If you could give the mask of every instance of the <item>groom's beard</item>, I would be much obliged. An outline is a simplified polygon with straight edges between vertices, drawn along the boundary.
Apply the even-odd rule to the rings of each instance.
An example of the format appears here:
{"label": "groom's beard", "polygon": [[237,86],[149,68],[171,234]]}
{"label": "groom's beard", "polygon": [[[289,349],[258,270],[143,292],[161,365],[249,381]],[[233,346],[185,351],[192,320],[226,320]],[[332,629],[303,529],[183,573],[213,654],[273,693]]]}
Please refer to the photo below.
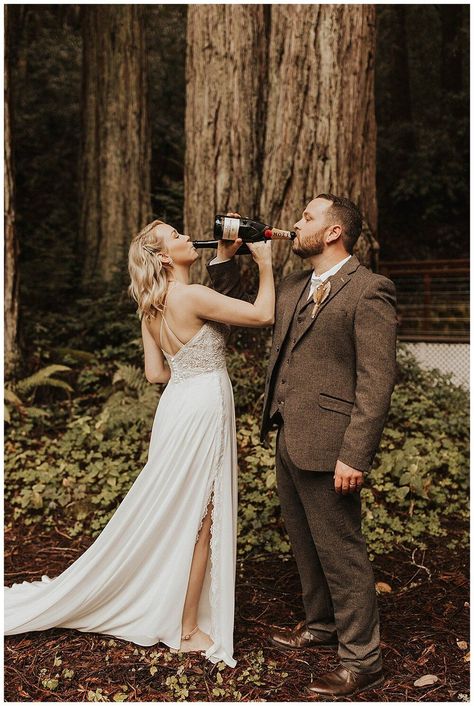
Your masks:
{"label": "groom's beard", "polygon": [[321,254],[324,249],[323,233],[326,228],[323,228],[312,236],[305,238],[304,245],[301,241],[300,237],[294,242],[293,253],[303,258],[307,258],[312,256]]}

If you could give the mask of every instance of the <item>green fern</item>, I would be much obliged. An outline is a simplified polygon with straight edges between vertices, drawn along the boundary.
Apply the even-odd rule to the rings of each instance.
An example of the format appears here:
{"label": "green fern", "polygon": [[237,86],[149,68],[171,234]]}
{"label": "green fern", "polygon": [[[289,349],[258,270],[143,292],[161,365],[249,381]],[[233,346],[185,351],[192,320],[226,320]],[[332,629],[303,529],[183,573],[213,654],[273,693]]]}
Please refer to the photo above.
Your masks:
{"label": "green fern", "polygon": [[53,364],[39,370],[27,377],[17,382],[15,388],[19,394],[27,394],[39,386],[46,386],[59,387],[65,390],[68,394],[74,390],[69,384],[62,380],[52,377],[56,372],[71,371],[70,367],[65,365]]}
{"label": "green fern", "polygon": [[19,413],[32,418],[45,417],[50,415],[49,411],[25,403],[20,396],[28,395],[33,390],[40,386],[46,386],[59,388],[65,391],[69,397],[73,389],[68,383],[60,379],[52,377],[55,373],[72,370],[67,366],[55,364],[47,366],[37,371],[33,374],[23,379],[16,382],[13,387],[8,387],[4,388],[4,418],[6,423],[11,423],[11,408],[16,408]]}
{"label": "green fern", "polygon": [[19,397],[15,393],[12,389],[6,387],[4,390],[4,418],[6,423],[11,423],[11,417],[9,408],[6,403],[8,402],[13,406],[21,413],[25,414],[25,407],[23,403]]}
{"label": "green fern", "polygon": [[158,399],[157,386],[149,383],[144,376],[142,368],[133,365],[118,363],[112,382],[115,388],[104,404],[95,426],[96,430],[107,435],[120,430],[127,430],[133,425],[142,423],[148,428],[155,412]]}
{"label": "green fern", "polygon": [[113,384],[122,381],[124,382],[126,386],[135,391],[140,395],[144,393],[150,384],[145,378],[142,369],[136,366],[125,364],[117,364],[117,370],[114,375],[112,380]]}
{"label": "green fern", "polygon": [[9,402],[11,403],[15,406],[20,410],[21,410],[23,406],[23,402],[21,400],[15,393],[11,388],[6,387],[4,390],[4,399]]}
{"label": "green fern", "polygon": [[56,347],[52,349],[52,353],[58,355],[62,359],[67,359],[73,361],[74,363],[81,362],[87,364],[93,363],[97,357],[93,353],[86,351],[78,349],[66,347]]}

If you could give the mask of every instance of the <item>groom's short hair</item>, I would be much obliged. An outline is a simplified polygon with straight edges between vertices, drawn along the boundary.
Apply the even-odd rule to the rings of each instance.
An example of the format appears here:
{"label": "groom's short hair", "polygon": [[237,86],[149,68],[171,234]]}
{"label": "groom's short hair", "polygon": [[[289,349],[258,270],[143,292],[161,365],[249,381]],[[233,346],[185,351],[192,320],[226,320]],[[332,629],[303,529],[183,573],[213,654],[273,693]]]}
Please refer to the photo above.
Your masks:
{"label": "groom's short hair", "polygon": [[327,214],[330,219],[338,220],[342,226],[342,237],[344,246],[347,252],[352,254],[354,246],[360,235],[362,228],[362,215],[358,207],[349,199],[331,194],[320,194],[315,198],[321,198],[332,201],[332,205],[328,208]]}

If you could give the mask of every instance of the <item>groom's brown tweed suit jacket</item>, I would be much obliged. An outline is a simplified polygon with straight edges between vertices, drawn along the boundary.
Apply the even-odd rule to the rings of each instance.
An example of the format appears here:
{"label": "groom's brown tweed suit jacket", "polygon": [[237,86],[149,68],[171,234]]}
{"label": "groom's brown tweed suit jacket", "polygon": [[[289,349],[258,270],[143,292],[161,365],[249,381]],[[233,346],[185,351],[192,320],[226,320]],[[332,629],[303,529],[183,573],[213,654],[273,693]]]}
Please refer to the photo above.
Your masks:
{"label": "groom's brown tweed suit jacket", "polygon": [[[272,425],[270,413],[279,407],[283,417],[288,454],[295,465],[304,470],[333,471],[338,459],[356,469],[367,472],[372,465],[381,437],[396,377],[396,296],[394,283],[386,277],[371,272],[353,255],[331,279],[331,291],[312,320],[313,301],[307,303],[312,269],[294,272],[282,280],[277,292],[276,311],[272,345],[266,381],[261,436],[262,442]],[[230,296],[247,299],[241,284],[238,267],[234,260],[207,266],[214,288]],[[285,381],[284,408],[275,399],[276,386],[281,390],[281,378]]]}

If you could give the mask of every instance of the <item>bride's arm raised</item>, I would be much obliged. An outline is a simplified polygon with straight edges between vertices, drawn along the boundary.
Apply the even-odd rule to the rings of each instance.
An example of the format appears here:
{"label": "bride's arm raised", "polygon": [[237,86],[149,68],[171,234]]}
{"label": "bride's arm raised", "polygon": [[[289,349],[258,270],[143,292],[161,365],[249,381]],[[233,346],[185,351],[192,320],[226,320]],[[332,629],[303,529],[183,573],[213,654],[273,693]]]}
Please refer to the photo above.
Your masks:
{"label": "bride's arm raised", "polygon": [[272,326],[274,322],[275,294],[271,254],[271,241],[247,244],[259,269],[259,287],[257,297],[253,303],[227,296],[203,285],[190,285],[194,312],[200,318],[221,322],[237,326],[256,327]]}
{"label": "bride's arm raised", "polygon": [[144,353],[144,358],[145,376],[149,383],[165,383],[169,381],[171,375],[171,371],[164,358],[162,351],[157,345],[153,337],[148,328],[144,317],[143,316],[141,325]]}
{"label": "bride's arm raised", "polygon": [[[235,242],[223,240],[219,240],[217,248],[217,255],[207,265],[207,270],[212,283],[213,288],[217,291],[225,295],[253,303],[256,297],[255,292],[250,293],[245,290],[241,280],[239,267],[235,261],[235,255],[243,241],[239,238]],[[232,212],[228,212],[226,216],[240,218],[240,214]]]}

